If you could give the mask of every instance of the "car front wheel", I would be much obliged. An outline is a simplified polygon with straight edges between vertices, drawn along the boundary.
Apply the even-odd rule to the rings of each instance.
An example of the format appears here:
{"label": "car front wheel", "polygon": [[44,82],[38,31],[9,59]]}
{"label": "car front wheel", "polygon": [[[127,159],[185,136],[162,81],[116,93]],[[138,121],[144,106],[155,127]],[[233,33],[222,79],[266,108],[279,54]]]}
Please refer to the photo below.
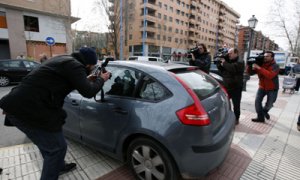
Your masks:
{"label": "car front wheel", "polygon": [[128,163],[138,180],[177,180],[179,177],[177,169],[174,162],[168,153],[162,148],[160,144],[150,139],[146,138],[139,138],[132,141],[129,146],[127,153],[127,157]]}
{"label": "car front wheel", "polygon": [[7,86],[10,82],[9,78],[5,76],[0,76],[0,87],[2,87]]}

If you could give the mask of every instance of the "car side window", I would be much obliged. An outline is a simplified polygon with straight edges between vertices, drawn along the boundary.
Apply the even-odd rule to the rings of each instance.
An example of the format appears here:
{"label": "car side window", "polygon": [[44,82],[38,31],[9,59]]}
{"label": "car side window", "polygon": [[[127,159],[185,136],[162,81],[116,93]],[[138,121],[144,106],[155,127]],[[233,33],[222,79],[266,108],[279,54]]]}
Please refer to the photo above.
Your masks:
{"label": "car side window", "polygon": [[147,60],[152,61],[157,61],[157,58],[150,58]]}
{"label": "car side window", "polygon": [[24,66],[21,61],[16,60],[12,60],[10,61],[9,62],[9,67],[14,68],[19,68],[24,67]]}
{"label": "car side window", "polygon": [[105,83],[103,87],[104,93],[110,95],[124,96],[131,97],[133,96],[133,93],[138,81],[140,72],[127,68],[107,67],[106,70],[112,73],[112,77],[107,81]]}
{"label": "car side window", "polygon": [[159,83],[148,76],[146,76],[143,78],[143,82],[141,88],[139,92],[139,97],[146,100],[155,100],[153,101],[161,100],[165,98],[169,95],[169,91],[163,86]]}

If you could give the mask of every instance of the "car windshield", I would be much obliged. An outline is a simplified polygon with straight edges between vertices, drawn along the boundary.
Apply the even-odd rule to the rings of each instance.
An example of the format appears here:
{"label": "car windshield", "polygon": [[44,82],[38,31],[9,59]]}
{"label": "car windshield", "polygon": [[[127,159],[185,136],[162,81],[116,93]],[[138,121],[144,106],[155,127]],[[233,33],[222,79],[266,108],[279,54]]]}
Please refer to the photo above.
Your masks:
{"label": "car windshield", "polygon": [[211,77],[199,71],[188,71],[184,72],[181,72],[176,74],[179,78],[185,82],[189,87],[193,89],[193,90],[196,94],[200,100],[202,100],[210,96],[215,93],[218,88],[219,88],[219,84]]}

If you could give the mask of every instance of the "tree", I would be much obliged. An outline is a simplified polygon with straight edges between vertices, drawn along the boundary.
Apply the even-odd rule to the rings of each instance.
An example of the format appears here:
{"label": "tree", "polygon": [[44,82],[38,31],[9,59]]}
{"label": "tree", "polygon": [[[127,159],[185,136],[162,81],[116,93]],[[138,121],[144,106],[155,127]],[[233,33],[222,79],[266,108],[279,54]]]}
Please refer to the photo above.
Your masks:
{"label": "tree", "polygon": [[289,47],[289,50],[294,54],[298,56],[300,56],[300,6],[300,0],[295,0],[291,1],[285,0],[272,0],[274,1],[272,4],[271,11],[269,14],[272,21],[268,23],[275,27],[271,30],[275,31],[275,35],[279,37],[283,37],[287,39]]}
{"label": "tree", "polygon": [[[108,42],[112,43],[110,44],[108,49],[112,49],[114,50],[114,54],[116,59],[119,59],[119,53],[120,55],[119,48],[119,38],[118,38],[120,34],[120,5],[119,0],[95,0],[95,9],[101,12],[102,12],[103,15],[105,20],[108,27]],[[125,1],[126,0],[122,1],[125,2]]]}

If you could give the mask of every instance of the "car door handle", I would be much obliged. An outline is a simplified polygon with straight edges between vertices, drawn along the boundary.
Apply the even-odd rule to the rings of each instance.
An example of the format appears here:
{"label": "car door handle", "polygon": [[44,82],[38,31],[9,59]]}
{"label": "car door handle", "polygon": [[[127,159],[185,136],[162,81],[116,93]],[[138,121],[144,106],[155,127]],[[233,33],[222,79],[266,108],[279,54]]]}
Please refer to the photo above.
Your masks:
{"label": "car door handle", "polygon": [[72,100],[71,103],[73,106],[78,106],[79,105],[76,100]]}
{"label": "car door handle", "polygon": [[121,109],[123,108],[117,107],[112,109],[114,110],[113,111],[120,114],[124,114],[124,115],[128,114],[128,111]]}

